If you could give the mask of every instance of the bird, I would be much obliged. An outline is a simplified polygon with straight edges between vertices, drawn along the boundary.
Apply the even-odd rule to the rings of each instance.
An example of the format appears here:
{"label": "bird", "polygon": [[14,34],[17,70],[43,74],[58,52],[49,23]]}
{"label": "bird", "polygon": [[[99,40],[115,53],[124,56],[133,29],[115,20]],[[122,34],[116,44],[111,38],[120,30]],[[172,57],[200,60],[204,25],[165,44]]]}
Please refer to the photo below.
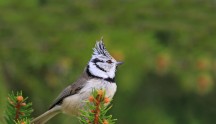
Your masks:
{"label": "bird", "polygon": [[117,88],[116,82],[115,81],[115,77],[117,69],[119,65],[123,64],[123,62],[120,62],[114,59],[107,50],[103,42],[103,38],[101,38],[98,42],[97,40],[95,46],[93,49],[93,53],[90,60],[84,70],[80,77],[74,82],[65,88],[54,101],[53,103],[47,111],[41,115],[35,118],[31,123],[32,124],[43,124],[45,123],[55,116],[60,113],[62,113],[70,115],[75,116],[79,115],[80,109],[84,108],[85,102],[82,101],[84,101],[88,99],[92,92],[92,90],[97,90],[101,89],[105,90],[106,94],[106,97],[112,99],[116,92]]}

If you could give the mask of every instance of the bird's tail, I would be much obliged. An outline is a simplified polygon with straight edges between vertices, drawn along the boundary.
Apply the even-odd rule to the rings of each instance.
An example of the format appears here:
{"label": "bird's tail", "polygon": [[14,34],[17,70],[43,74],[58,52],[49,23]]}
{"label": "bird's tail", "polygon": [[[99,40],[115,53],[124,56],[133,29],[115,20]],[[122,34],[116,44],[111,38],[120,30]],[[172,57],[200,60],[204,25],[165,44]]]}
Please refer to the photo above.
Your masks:
{"label": "bird's tail", "polygon": [[38,117],[34,119],[33,120],[31,123],[32,124],[44,124],[45,123],[56,115],[60,113],[61,107],[60,106],[56,106],[51,109],[47,111]]}

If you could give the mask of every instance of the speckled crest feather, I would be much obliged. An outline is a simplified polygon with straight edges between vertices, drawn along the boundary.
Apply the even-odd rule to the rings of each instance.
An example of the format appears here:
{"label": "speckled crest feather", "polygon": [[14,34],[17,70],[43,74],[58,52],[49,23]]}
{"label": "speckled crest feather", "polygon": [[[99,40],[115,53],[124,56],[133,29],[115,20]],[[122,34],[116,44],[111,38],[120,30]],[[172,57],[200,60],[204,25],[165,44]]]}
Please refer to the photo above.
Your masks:
{"label": "speckled crest feather", "polygon": [[111,56],[108,51],[107,51],[103,42],[103,39],[101,39],[101,40],[96,42],[95,47],[94,49],[93,47],[94,53],[93,51],[93,55],[100,55],[101,54],[108,57],[112,57]]}

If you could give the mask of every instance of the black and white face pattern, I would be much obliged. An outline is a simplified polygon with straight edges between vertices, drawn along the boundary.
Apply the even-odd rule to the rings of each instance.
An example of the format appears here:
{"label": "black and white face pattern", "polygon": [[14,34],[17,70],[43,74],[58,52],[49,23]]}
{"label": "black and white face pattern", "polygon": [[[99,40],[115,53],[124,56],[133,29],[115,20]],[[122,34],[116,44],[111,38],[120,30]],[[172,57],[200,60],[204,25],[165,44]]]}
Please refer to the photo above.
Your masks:
{"label": "black and white face pattern", "polygon": [[89,63],[89,70],[92,75],[106,79],[104,78],[113,78],[115,77],[116,65],[116,60],[102,56],[96,56],[98,57],[93,57]]}
{"label": "black and white face pattern", "polygon": [[94,49],[94,52],[91,59],[88,64],[88,67],[89,71],[93,76],[105,79],[114,79],[116,70],[116,68],[119,62],[118,62],[109,54],[104,45],[102,41],[98,42],[97,42]]}

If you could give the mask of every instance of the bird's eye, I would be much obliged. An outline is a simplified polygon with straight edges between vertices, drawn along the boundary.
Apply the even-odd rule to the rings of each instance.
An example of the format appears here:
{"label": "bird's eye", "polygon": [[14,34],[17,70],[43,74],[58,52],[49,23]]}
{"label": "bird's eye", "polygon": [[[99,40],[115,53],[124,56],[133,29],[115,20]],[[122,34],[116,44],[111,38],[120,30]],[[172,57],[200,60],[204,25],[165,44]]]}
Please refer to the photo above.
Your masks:
{"label": "bird's eye", "polygon": [[112,63],[114,63],[110,60],[105,61],[110,64]]}

